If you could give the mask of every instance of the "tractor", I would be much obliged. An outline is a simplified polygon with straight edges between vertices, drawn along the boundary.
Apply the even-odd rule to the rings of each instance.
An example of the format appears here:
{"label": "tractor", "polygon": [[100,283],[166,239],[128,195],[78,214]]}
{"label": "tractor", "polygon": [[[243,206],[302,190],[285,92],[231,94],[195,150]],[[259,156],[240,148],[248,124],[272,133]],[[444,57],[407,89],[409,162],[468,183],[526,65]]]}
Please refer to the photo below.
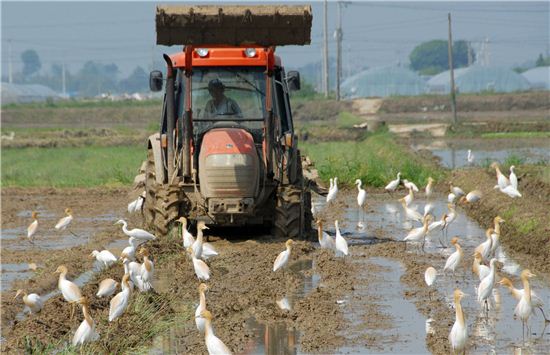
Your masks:
{"label": "tractor", "polygon": [[[315,182],[305,177],[302,166],[309,166],[298,149],[289,97],[289,91],[300,89],[300,74],[295,71],[285,72],[281,58],[275,54],[275,46],[309,44],[312,18],[310,6],[285,6],[181,6],[157,6],[156,15],[157,45],[183,45],[182,50],[172,55],[163,55],[166,65],[166,76],[160,71],[150,72],[150,87],[152,91],[161,91],[164,85],[164,96],[159,131],[148,138],[147,157],[136,180],[146,191],[142,210],[146,226],[161,234],[167,234],[176,219],[184,215],[191,222],[204,221],[208,226],[247,226],[258,225],[271,228],[276,237],[302,238],[310,234],[312,221],[311,204],[311,190],[319,189]],[[315,176],[315,171],[308,171],[309,176]]]}

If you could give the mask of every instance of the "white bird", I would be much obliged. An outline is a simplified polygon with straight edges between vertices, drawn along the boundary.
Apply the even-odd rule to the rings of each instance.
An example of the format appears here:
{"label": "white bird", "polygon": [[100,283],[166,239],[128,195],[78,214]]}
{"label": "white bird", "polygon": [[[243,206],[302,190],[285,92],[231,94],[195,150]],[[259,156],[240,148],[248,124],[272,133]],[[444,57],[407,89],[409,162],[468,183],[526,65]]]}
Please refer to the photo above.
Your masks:
{"label": "white bird", "polygon": [[494,217],[494,233],[491,234],[492,241],[491,252],[493,255],[497,252],[496,251],[500,244],[499,237],[500,239],[500,224],[505,222],[506,221],[499,216]]}
{"label": "white bird", "polygon": [[15,132],[13,131],[11,131],[9,135],[1,135],[0,138],[3,139],[9,140],[11,141],[13,140],[15,136]]}
{"label": "white bird", "polygon": [[339,190],[338,191],[337,180],[339,178],[335,177],[333,180],[333,183],[331,188],[329,188],[329,191],[326,197],[326,202],[329,203],[335,200]]}
{"label": "white bird", "polygon": [[400,178],[401,174],[399,171],[395,180],[393,180],[385,186],[385,190],[389,192],[392,192],[396,190],[400,183]]}
{"label": "white bird", "polygon": [[403,198],[405,202],[405,205],[408,206],[413,202],[414,198],[413,190],[412,189],[408,189],[408,194],[404,197]]}
{"label": "white bird", "polygon": [[55,229],[58,230],[64,230],[69,226],[73,219],[72,212],[73,211],[69,208],[66,208],[65,211],[66,217],[61,218],[55,226]]}
{"label": "white bird", "polygon": [[486,240],[480,244],[475,248],[475,251],[479,253],[482,257],[483,260],[488,260],[489,256],[491,252],[492,244],[492,239],[491,235],[493,232],[493,228],[490,228],[486,230]]}
{"label": "white bird", "polygon": [[96,250],[95,250],[89,255],[97,260],[98,264],[99,262],[105,268],[107,268],[113,264],[117,262],[117,260],[116,256],[111,253],[111,252],[107,250],[103,250],[100,252]]}
{"label": "white bird", "polygon": [[451,182],[449,182],[450,192],[454,194],[454,195],[458,197],[461,196],[465,195],[465,193],[461,188],[457,186],[453,186],[453,183]]}
{"label": "white bird", "polygon": [[425,194],[426,198],[430,199],[433,193],[433,186],[434,180],[432,177],[428,177],[428,182],[425,188]]}
{"label": "white bird", "polygon": [[503,193],[507,195],[512,198],[518,197],[522,197],[521,193],[511,185],[506,186],[505,188],[501,188],[500,185],[495,185],[494,188],[497,189],[498,189]]}
{"label": "white bird", "polygon": [[430,214],[434,211],[434,207],[432,203],[427,203],[424,207],[424,213],[423,215],[424,217]]}
{"label": "white bird", "polygon": [[486,276],[488,276],[490,272],[490,268],[485,265],[481,263],[483,258],[482,257],[481,253],[479,251],[475,251],[474,254],[474,259],[473,263],[472,268],[473,273],[478,276],[479,281],[483,280]]}
{"label": "white bird", "polygon": [[25,304],[24,313],[33,313],[31,314],[39,313],[43,307],[44,302],[42,298],[38,294],[34,293],[27,294],[23,289],[18,289],[14,298],[16,300],[18,296],[22,294],[23,296],[23,303]]}
{"label": "white bird", "polygon": [[453,237],[450,243],[455,246],[456,250],[456,251],[451,254],[446,261],[444,268],[444,271],[450,270],[454,273],[458,267],[459,267],[463,257],[463,252],[461,247],[458,243],[459,239],[457,237]]}
{"label": "white bird", "polygon": [[428,224],[430,223],[431,219],[431,215],[428,215],[423,218],[423,226],[421,227],[411,229],[407,235],[404,239],[404,241],[414,242],[418,242],[422,241],[422,250],[424,250],[424,246],[425,238],[428,232]]}
{"label": "white bird", "polygon": [[212,320],[212,314],[207,310],[202,311],[200,316],[205,319],[205,341],[206,345],[209,355],[231,355],[231,351],[229,349],[219,338],[215,336],[211,322]]}
{"label": "white bird", "polygon": [[399,200],[402,204],[402,206],[405,212],[406,218],[407,220],[411,220],[419,222],[423,222],[423,216],[417,211],[407,206],[405,201],[403,198]]}
{"label": "white bird", "polygon": [[[514,287],[512,281],[506,277],[502,277],[498,283],[508,288],[513,297],[519,302],[525,292],[525,289],[518,289]],[[543,309],[544,305],[542,299],[538,296],[534,290],[531,290],[531,299],[532,307],[540,309],[546,322],[550,321],[547,319]]]}
{"label": "white bird", "polygon": [[456,210],[455,210],[454,206],[450,203],[446,206],[448,206],[448,211],[446,214],[446,218],[445,222],[444,231],[445,236],[447,235],[448,229],[450,225],[451,224],[456,220],[457,216]]}
{"label": "white bird", "polygon": [[59,273],[58,287],[61,292],[64,299],[72,305],[71,314],[72,319],[74,312],[74,307],[75,303],[81,300],[82,294],[78,286],[74,283],[66,279],[68,271],[65,265],[61,265],[56,269],[55,273]]}
{"label": "white bird", "polygon": [[437,272],[435,268],[431,266],[429,266],[426,270],[424,276],[425,281],[428,287],[433,285],[435,281],[437,276]]}
{"label": "white bird", "polygon": [[208,228],[203,221],[200,221],[197,225],[197,237],[191,247],[193,250],[194,254],[196,258],[201,258],[203,253],[203,230]]}
{"label": "white bird", "polygon": [[183,245],[185,249],[189,248],[195,241],[195,240],[193,236],[187,229],[187,225],[188,221],[185,217],[181,217],[175,222],[177,222],[181,223],[182,227],[182,237]]}
{"label": "white bird", "polygon": [[152,282],[154,275],[154,266],[153,262],[149,258],[149,253],[147,249],[141,248],[138,254],[143,257],[143,261],[141,265],[140,272],[141,279],[142,285],[141,289],[144,291],[150,291],[152,288]]}
{"label": "white bird", "polygon": [[447,199],[448,203],[449,203],[453,204],[455,200],[457,197],[454,193],[450,192],[452,193],[449,193]]}
{"label": "white bird", "polygon": [[460,202],[466,203],[475,203],[479,201],[480,201],[483,196],[482,192],[478,190],[474,190],[470,192],[465,196],[462,196],[461,200],[460,198]]}
{"label": "white bird", "polygon": [[510,172],[509,179],[511,186],[518,190],[518,180],[516,175],[514,171],[515,167],[513,164],[511,167],[510,165]]}
{"label": "white bird", "polygon": [[120,256],[123,262],[125,274],[129,275],[132,282],[140,291],[143,291],[143,283],[141,279],[141,264],[137,262],[129,260],[127,256],[124,253]]}
{"label": "white bird", "polygon": [[206,310],[206,298],[205,293],[208,289],[207,285],[203,283],[201,283],[198,288],[199,292],[199,298],[200,296],[199,304],[196,309],[195,314],[195,321],[197,329],[202,333],[204,332],[205,326],[205,319],[200,316],[202,312],[202,311]]}
{"label": "white bird", "polygon": [[501,190],[505,189],[506,187],[510,185],[510,182],[508,178],[503,174],[502,173],[499,168],[498,163],[494,162],[493,162],[490,167],[495,169],[497,177],[497,183],[498,185]]}
{"label": "white bird", "polygon": [[349,254],[348,249],[348,245],[346,239],[341,235],[338,223],[338,220],[335,220],[335,225],[336,235],[335,240],[336,256],[346,256]]}
{"label": "white bird", "polygon": [[478,301],[480,304],[485,303],[485,307],[488,312],[488,300],[492,293],[494,286],[496,275],[496,268],[495,263],[496,265],[497,260],[493,258],[490,262],[490,270],[489,275],[482,279],[478,287],[477,292]]}
{"label": "white bird", "polygon": [[99,285],[97,294],[95,295],[99,298],[106,297],[108,297],[114,294],[118,285],[118,282],[110,278],[109,278],[102,280]]}
{"label": "white bird", "polygon": [[136,229],[128,230],[127,227],[127,222],[121,219],[122,220],[118,220],[115,224],[123,224],[122,229],[125,234],[129,237],[133,237],[139,241],[144,242],[145,242],[157,239],[154,235],[142,229],[134,228]]}
{"label": "white bird", "polygon": [[122,291],[118,293],[115,297],[112,298],[110,302],[109,317],[109,323],[115,320],[123,314],[128,306],[131,294],[131,289],[129,283],[130,275],[126,273],[122,278],[121,285]]}
{"label": "white bird", "polygon": [[210,277],[210,270],[208,266],[203,260],[199,259],[196,258],[194,253],[191,247],[187,249],[188,254],[191,256],[195,273],[198,279],[203,281],[207,281]]}
{"label": "white bird", "polygon": [[292,246],[294,242],[291,238],[285,242],[286,249],[280,253],[279,254],[276,259],[273,266],[273,272],[283,268],[287,265],[289,261],[292,248]]}
{"label": "white bird", "polygon": [[468,151],[467,158],[468,164],[472,165],[474,163],[475,157],[471,150],[469,148]]}
{"label": "white bird", "polygon": [[467,340],[467,327],[465,323],[465,319],[463,311],[461,304],[461,299],[466,296],[463,292],[458,289],[454,290],[455,317],[455,321],[449,335],[449,339],[452,348],[455,353],[464,353],[466,348]]}
{"label": "white bird", "polygon": [[354,182],[357,186],[358,191],[357,200],[358,206],[361,208],[363,208],[366,202],[367,195],[366,190],[365,190],[361,187],[362,185],[362,183],[360,179],[358,179]]}
{"label": "white bird", "polygon": [[316,223],[318,227],[318,240],[321,247],[322,248],[332,250],[336,250],[335,241],[330,235],[322,230],[323,226],[323,224],[322,220],[318,219]]}
{"label": "white bird", "polygon": [[91,317],[89,311],[89,301],[85,296],[79,299],[78,303],[82,305],[82,310],[84,319],[76,331],[73,337],[72,344],[74,346],[81,345],[87,342],[97,341],[100,337],[99,333],[95,329],[95,322]]}
{"label": "white bird", "polygon": [[[441,232],[441,236],[443,236],[443,231],[445,230],[446,224],[447,215],[443,214],[440,220],[434,221],[429,224],[428,229],[428,234],[433,231],[435,230],[439,230]],[[445,247],[440,237],[439,239],[440,243],[443,247]]]}
{"label": "white bird", "polygon": [[407,189],[411,189],[415,192],[419,192],[417,185],[416,185],[412,182],[405,179],[403,180],[403,184]]}
{"label": "white bird", "polygon": [[528,279],[535,276],[527,269],[522,271],[521,275],[521,279],[524,287],[524,291],[515,309],[514,314],[519,317],[522,321],[522,325],[525,327],[531,314],[533,311],[532,297],[530,284]]}
{"label": "white bird", "polygon": [[27,238],[28,238],[30,242],[34,244],[34,234],[35,234],[38,227],[38,213],[35,211],[32,212],[32,217],[34,221],[28,226],[27,231]]}
{"label": "white bird", "polygon": [[127,259],[128,258],[131,261],[135,261],[135,255],[137,248],[140,244],[134,237],[130,237],[128,241],[130,245],[124,248],[121,254],[122,257],[123,253]]}
{"label": "white bird", "polygon": [[144,201],[146,196],[146,192],[144,191],[139,195],[136,200],[133,201],[128,204],[128,213],[134,213],[142,210],[143,204]]}

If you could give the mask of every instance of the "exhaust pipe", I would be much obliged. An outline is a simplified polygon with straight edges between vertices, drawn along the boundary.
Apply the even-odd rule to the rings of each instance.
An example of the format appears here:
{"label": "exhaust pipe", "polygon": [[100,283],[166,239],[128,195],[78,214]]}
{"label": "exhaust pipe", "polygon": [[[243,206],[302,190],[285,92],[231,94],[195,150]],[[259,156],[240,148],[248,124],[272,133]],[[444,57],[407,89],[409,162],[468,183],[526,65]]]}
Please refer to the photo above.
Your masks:
{"label": "exhaust pipe", "polygon": [[163,54],[163,57],[166,62],[167,66],[166,89],[166,104],[167,126],[167,169],[168,183],[171,183],[174,173],[174,141],[175,119],[175,77],[173,68],[173,64],[170,58],[167,54]]}

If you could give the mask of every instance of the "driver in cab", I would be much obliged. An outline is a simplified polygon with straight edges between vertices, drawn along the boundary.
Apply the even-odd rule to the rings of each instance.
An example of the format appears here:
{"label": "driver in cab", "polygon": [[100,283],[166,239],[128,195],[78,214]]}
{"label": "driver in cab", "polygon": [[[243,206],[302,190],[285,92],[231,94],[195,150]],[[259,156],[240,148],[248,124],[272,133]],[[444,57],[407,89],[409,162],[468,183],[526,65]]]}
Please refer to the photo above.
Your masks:
{"label": "driver in cab", "polygon": [[208,90],[212,98],[206,103],[205,110],[205,115],[210,118],[213,118],[219,115],[226,116],[231,116],[242,117],[242,113],[240,108],[236,101],[224,95],[225,87],[223,83],[218,79],[214,79],[209,82],[208,86]]}

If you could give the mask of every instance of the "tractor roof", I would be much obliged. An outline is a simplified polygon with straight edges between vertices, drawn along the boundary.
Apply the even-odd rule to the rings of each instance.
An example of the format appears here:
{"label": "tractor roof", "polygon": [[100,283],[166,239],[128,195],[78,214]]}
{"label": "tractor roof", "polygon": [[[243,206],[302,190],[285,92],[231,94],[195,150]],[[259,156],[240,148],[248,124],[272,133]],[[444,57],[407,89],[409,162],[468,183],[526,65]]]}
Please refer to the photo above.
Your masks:
{"label": "tractor roof", "polygon": [[[187,52],[191,54],[191,60],[190,64],[192,67],[209,66],[261,66],[266,67],[271,60],[275,66],[281,66],[281,59],[268,49],[259,47],[240,47],[218,46],[212,47],[208,47],[194,48],[191,52]],[[183,51],[170,56],[174,67],[184,68],[186,65],[186,52]],[[270,55],[273,59],[270,60]]]}

